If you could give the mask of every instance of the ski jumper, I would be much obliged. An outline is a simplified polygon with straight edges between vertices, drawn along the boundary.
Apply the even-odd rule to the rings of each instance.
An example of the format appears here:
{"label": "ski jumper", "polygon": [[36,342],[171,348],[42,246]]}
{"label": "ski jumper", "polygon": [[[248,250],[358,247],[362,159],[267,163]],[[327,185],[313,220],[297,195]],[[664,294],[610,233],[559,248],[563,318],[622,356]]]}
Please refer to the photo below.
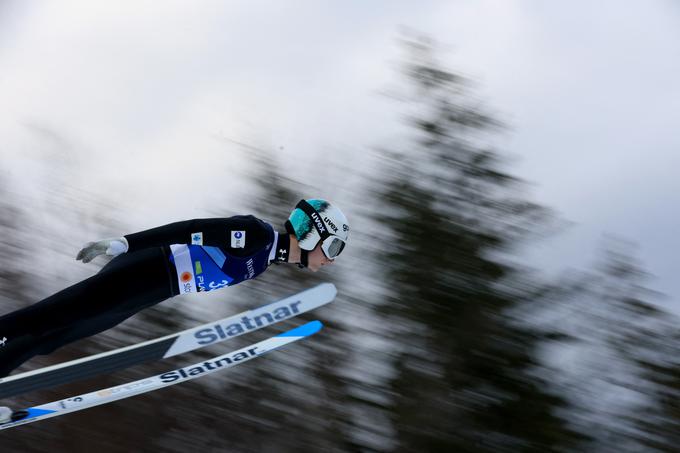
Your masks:
{"label": "ski jumper", "polygon": [[289,239],[287,234],[276,232],[271,225],[253,216],[236,216],[227,218],[198,219],[179,222],[125,236],[129,245],[129,251],[114,258],[95,275],[30,306],[0,317],[0,338],[7,337],[6,346],[0,346],[0,376],[5,376],[35,355],[48,354],[69,343],[95,334],[115,326],[141,310],[180,294],[209,291],[233,285],[256,277],[267,269],[271,262],[287,262]]}

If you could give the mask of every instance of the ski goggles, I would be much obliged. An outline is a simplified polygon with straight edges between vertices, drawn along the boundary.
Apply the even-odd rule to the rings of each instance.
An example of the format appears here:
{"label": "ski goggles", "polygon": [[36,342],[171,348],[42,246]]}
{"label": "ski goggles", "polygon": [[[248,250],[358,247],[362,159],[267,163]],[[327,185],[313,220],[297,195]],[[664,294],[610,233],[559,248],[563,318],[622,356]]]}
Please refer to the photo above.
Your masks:
{"label": "ski goggles", "polygon": [[346,244],[343,240],[335,236],[331,236],[322,241],[321,246],[323,252],[328,259],[335,259],[343,250]]}

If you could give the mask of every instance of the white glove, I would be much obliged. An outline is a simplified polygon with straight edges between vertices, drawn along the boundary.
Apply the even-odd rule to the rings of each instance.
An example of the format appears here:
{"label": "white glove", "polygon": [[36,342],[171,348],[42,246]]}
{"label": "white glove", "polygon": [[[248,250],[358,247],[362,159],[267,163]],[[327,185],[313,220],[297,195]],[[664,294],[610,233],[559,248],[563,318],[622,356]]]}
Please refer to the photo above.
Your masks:
{"label": "white glove", "polygon": [[98,256],[104,254],[111,256],[117,256],[128,251],[129,245],[125,237],[113,238],[103,240],[96,242],[90,242],[84,245],[78,254],[75,260],[81,260],[85,263],[88,263]]}

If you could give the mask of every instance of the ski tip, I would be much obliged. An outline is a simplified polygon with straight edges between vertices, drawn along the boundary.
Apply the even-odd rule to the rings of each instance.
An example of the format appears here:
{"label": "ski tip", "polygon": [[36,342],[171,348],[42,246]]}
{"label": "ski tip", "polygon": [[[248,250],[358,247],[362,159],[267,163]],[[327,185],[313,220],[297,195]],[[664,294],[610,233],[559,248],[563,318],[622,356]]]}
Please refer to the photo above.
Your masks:
{"label": "ski tip", "polygon": [[319,297],[328,298],[329,301],[332,301],[337,295],[337,288],[333,283],[325,282],[326,283],[321,283],[317,285],[302,292],[303,293],[311,293],[316,295]]}
{"label": "ski tip", "polygon": [[315,320],[293,329],[278,335],[280,337],[304,337],[312,335],[318,332],[324,326],[319,320]]}
{"label": "ski tip", "polygon": [[335,298],[337,294],[337,290],[336,286],[332,283],[325,282],[317,286],[320,288],[322,288],[326,290],[331,294],[332,294],[331,298]]}

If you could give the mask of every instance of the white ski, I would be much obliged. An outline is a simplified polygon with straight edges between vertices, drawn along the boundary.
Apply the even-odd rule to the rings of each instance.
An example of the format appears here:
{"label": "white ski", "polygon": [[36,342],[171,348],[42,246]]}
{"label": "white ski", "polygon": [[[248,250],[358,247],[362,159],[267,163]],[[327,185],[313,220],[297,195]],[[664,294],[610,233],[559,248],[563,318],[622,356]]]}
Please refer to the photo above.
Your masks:
{"label": "white ski", "polygon": [[112,402],[180,383],[238,365],[270,351],[309,336],[319,331],[323,326],[320,321],[313,321],[299,327],[257,343],[208,360],[161,374],[129,383],[37,406],[14,412],[13,421],[0,425],[0,430],[10,428]]}
{"label": "white ski", "polygon": [[216,321],[208,323],[177,333],[115,350],[11,376],[0,378],[0,398],[22,394],[31,391],[63,384],[126,368],[146,361],[163,359],[194,350],[238,336],[296,316],[324,305],[332,301],[338,292],[332,283],[324,283],[281,300]]}

